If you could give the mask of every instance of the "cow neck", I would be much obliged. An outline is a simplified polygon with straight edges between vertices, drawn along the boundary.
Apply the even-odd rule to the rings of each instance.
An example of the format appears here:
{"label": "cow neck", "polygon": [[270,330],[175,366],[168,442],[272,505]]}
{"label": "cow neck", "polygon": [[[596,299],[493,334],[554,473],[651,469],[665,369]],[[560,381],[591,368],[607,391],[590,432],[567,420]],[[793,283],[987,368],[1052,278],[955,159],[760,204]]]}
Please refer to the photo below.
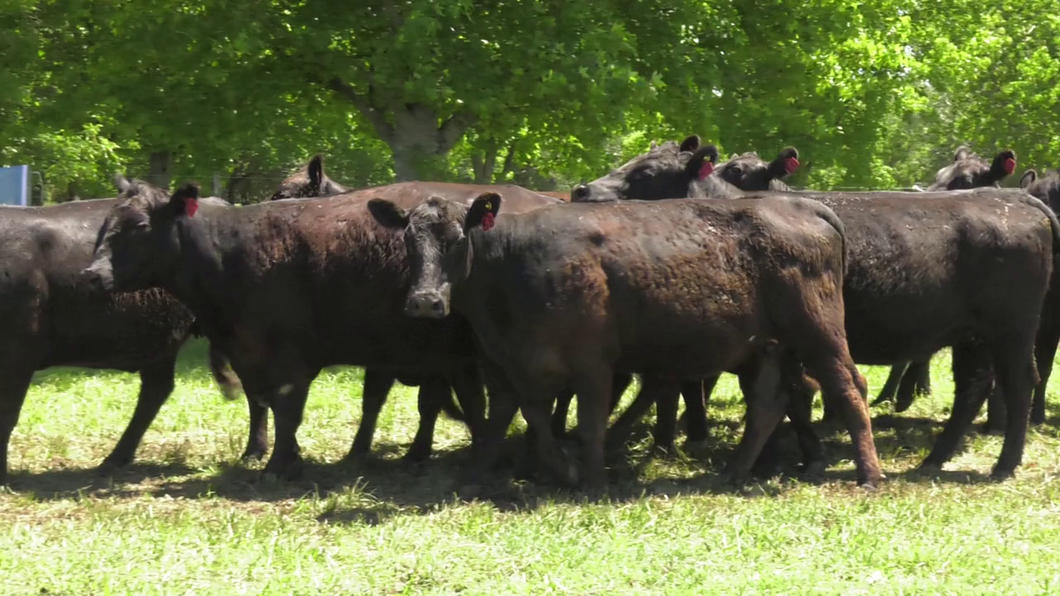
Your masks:
{"label": "cow neck", "polygon": [[179,260],[170,284],[165,288],[186,304],[207,336],[214,340],[221,340],[231,337],[231,318],[226,310],[226,290],[223,264],[224,248],[218,239],[225,236],[220,232],[232,225],[227,213],[216,213],[209,217],[178,220]]}

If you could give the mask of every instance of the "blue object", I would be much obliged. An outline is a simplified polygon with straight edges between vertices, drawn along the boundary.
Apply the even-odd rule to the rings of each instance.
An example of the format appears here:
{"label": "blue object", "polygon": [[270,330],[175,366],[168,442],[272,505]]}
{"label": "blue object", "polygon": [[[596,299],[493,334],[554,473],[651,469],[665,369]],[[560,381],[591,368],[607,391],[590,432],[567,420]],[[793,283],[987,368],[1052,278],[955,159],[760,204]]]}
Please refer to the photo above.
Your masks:
{"label": "blue object", "polygon": [[30,201],[30,171],[28,165],[5,167],[0,168],[0,204],[22,206],[28,206]]}

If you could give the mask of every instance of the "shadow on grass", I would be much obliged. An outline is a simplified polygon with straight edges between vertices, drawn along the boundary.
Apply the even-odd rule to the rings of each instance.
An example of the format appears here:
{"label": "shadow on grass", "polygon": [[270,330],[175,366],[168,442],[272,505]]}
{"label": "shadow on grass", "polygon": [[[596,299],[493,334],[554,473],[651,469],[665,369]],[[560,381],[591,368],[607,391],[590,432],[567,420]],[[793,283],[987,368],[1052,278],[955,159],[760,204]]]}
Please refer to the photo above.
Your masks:
{"label": "shadow on grass", "polygon": [[[456,502],[456,480],[470,455],[470,447],[438,452],[429,462],[413,465],[395,457],[406,450],[404,445],[378,444],[372,456],[356,461],[322,462],[311,459],[304,461],[301,480],[287,481],[263,479],[260,470],[231,461],[200,469],[183,463],[135,463],[109,477],[102,477],[95,469],[56,470],[37,473],[15,472],[10,476],[12,490],[42,501],[87,497],[112,498],[167,497],[181,499],[220,499],[242,503],[270,503],[311,497],[323,501],[324,511],[317,516],[322,523],[377,524],[395,515],[427,515]],[[813,477],[800,473],[801,453],[790,425],[784,424],[778,446],[776,467],[764,479],[737,486],[720,475],[734,447],[729,441],[713,439],[698,444],[684,444],[677,453],[658,455],[644,447],[614,452],[609,455],[609,485],[606,497],[612,503],[630,502],[647,496],[736,495],[751,498],[779,496],[803,483],[856,483],[853,469],[832,469]],[[584,504],[588,498],[584,492],[559,488],[546,473],[529,473],[529,479],[513,479],[512,469],[525,452],[524,436],[513,436],[504,443],[503,466],[488,477],[479,499],[502,511],[529,512],[546,503]],[[883,415],[874,420],[877,447],[881,453],[917,452],[930,448],[939,422],[931,419]],[[822,441],[827,467],[854,457],[846,430],[820,421],[814,425]],[[943,471],[930,474],[885,472],[890,477],[912,481],[969,484],[992,482],[987,475],[967,471]],[[714,423],[711,436],[737,436],[742,423],[734,419]],[[650,426],[637,425],[630,444],[650,444]],[[569,458],[579,457],[576,442],[566,442]],[[678,478],[668,474],[667,465],[677,466]]]}

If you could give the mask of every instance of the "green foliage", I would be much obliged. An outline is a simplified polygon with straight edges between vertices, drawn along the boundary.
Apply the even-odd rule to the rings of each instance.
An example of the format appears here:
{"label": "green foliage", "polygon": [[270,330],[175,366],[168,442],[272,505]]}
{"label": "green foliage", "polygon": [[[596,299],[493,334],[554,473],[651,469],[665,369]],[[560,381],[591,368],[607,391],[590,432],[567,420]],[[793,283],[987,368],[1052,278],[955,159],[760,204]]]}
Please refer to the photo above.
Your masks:
{"label": "green foliage", "polygon": [[537,0],[377,0],[338,4],[321,0],[272,0],[254,4],[207,0],[114,3],[97,0],[12,0],[0,6],[0,156],[7,162],[31,162],[58,196],[72,187],[105,194],[113,167],[144,177],[163,167],[172,178],[222,176],[230,194],[252,200],[315,152],[327,154],[330,174],[352,186],[384,183],[399,178],[505,181],[559,188],[598,175],[655,141],[699,134],[728,153],[754,150],[768,155],[790,144],[799,148],[806,166],[791,183],[817,187],[904,187],[929,181],[961,142],[984,154],[1012,146],[1026,165],[1057,164],[1060,136],[1055,130],[1060,102],[1060,18],[1049,0],[1021,0],[1000,4],[955,0],[796,1],[686,0],[544,2]]}

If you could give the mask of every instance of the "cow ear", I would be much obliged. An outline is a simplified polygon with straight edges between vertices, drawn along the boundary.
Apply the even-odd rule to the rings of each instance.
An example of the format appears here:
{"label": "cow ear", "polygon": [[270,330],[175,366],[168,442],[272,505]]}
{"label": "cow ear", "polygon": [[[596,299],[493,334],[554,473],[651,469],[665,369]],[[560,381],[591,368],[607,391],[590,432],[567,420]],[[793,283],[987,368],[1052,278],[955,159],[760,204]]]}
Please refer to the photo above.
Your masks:
{"label": "cow ear", "polygon": [[463,226],[465,234],[475,227],[481,227],[483,231],[487,231],[492,228],[495,222],[495,218],[499,210],[502,200],[500,194],[493,192],[486,192],[478,196],[473,202],[468,212]]}
{"label": "cow ear", "polygon": [[310,183],[314,188],[320,188],[324,175],[323,170],[322,155],[316,154],[310,161],[308,165],[308,175]]}
{"label": "cow ear", "polygon": [[1020,188],[1025,189],[1035,182],[1037,178],[1037,172],[1033,169],[1028,169],[1021,177],[1019,183]]}
{"label": "cow ear", "polygon": [[997,154],[994,159],[991,166],[991,172],[995,181],[998,181],[1012,174],[1015,170],[1017,164],[1015,151],[1007,149]]}
{"label": "cow ear", "polygon": [[117,188],[120,194],[126,192],[133,187],[132,183],[121,173],[115,173],[114,177],[114,181]]}
{"label": "cow ear", "polygon": [[193,218],[199,207],[198,202],[200,189],[197,184],[191,183],[178,188],[171,196],[169,204],[173,211],[177,215],[186,215]]}
{"label": "cow ear", "polygon": [[716,146],[712,144],[708,144],[696,150],[686,167],[686,171],[689,176],[694,179],[705,179],[713,172],[714,166],[717,163],[719,154]]}
{"label": "cow ear", "polygon": [[691,135],[682,142],[679,147],[679,152],[694,152],[700,147],[701,139],[698,135]]}
{"label": "cow ear", "polygon": [[964,145],[960,145],[956,150],[953,157],[954,162],[960,161],[968,158],[971,154],[970,148]]}
{"label": "cow ear", "polygon": [[381,199],[370,199],[367,204],[369,211],[377,222],[384,227],[392,229],[403,230],[409,225],[409,217],[407,212],[402,208],[387,200]]}
{"label": "cow ear", "polygon": [[779,153],[770,165],[770,172],[774,178],[782,178],[789,175],[799,168],[798,151],[793,147],[787,147]]}

